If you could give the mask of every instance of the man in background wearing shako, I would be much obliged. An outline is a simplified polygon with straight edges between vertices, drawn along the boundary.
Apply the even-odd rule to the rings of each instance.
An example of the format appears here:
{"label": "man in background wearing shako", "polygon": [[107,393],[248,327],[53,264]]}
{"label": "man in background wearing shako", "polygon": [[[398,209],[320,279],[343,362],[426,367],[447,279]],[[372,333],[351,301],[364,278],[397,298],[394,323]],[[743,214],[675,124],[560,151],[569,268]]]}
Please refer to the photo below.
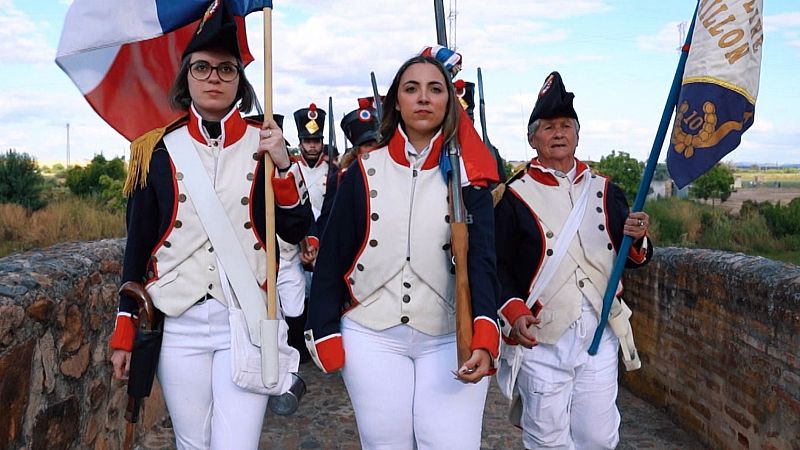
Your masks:
{"label": "man in background wearing shako", "polygon": [[591,357],[588,351],[597,327],[610,274],[624,235],[632,236],[633,242],[625,264],[630,268],[640,267],[649,261],[653,248],[647,236],[649,217],[645,212],[630,212],[623,191],[607,178],[595,173],[575,156],[580,125],[573,104],[574,94],[567,92],[558,72],[553,72],[545,80],[528,123],[528,141],[538,155],[510,182],[495,210],[497,266],[501,287],[499,310],[500,322],[505,339],[497,381],[505,395],[522,401],[521,416],[517,416],[523,429],[523,443],[527,449],[559,448],[566,449],[614,449],[619,441],[620,416],[616,404],[617,391],[618,351],[622,349],[624,366],[630,371],[640,367],[629,322],[630,311],[621,299],[622,284],[617,285],[608,325],[603,331],[597,354]]}
{"label": "man in background wearing shako", "polygon": [[305,239],[298,246],[279,241],[283,263],[279,271],[279,284],[285,284],[285,290],[302,291],[293,293],[284,308],[289,311],[286,320],[289,326],[289,344],[300,352],[300,362],[307,362],[310,358],[303,336],[306,318],[305,305],[310,287],[311,275],[318,251],[321,234],[316,223],[321,213],[324,201],[329,173],[337,171],[335,167],[330,165],[326,147],[323,142],[326,112],[312,103],[308,107],[294,111],[294,117],[298,132],[300,155],[292,158],[298,165],[305,181],[315,221]]}
{"label": "man in background wearing shako", "polygon": [[459,103],[466,112],[471,121],[474,123],[474,111],[475,103],[474,98],[475,84],[471,82],[468,82],[462,79],[458,79],[453,82],[456,95],[457,95]]}
{"label": "man in background wearing shako", "polygon": [[341,159],[338,171],[332,172],[328,179],[325,196],[321,213],[317,221],[317,229],[320,236],[324,234],[325,226],[333,204],[338,185],[348,168],[360,154],[370,151],[376,147],[379,137],[379,125],[373,97],[358,98],[359,107],[345,115],[341,122],[341,127],[347,139],[352,145],[344,154]]}

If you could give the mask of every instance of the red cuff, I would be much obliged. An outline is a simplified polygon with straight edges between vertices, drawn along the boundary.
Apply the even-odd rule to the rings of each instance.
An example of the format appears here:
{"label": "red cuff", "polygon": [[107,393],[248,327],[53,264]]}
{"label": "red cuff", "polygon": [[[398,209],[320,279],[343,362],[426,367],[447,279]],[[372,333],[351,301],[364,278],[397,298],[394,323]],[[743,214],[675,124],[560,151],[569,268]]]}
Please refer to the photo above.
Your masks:
{"label": "red cuff", "polygon": [[286,178],[272,178],[272,184],[274,192],[276,204],[281,207],[287,208],[295,206],[300,203],[300,197],[295,182],[294,173],[289,172]]}
{"label": "red cuff", "polygon": [[[629,250],[628,257],[632,261],[637,264],[643,264],[647,256],[647,246],[642,245],[637,249],[632,244]],[[647,239],[646,235],[643,239]]]}
{"label": "red cuff", "polygon": [[307,239],[309,247],[314,247],[318,249],[320,248],[320,243],[319,239],[315,236],[307,236]]}
{"label": "red cuff", "polygon": [[[345,358],[341,334],[336,333],[313,342],[307,340],[307,345],[314,360],[318,367],[326,373],[331,373],[340,369],[343,367]],[[307,339],[311,332],[307,331]]]}
{"label": "red cuff", "polygon": [[522,299],[518,298],[511,298],[498,311],[501,321],[501,325],[504,331],[504,334],[509,334],[505,332],[506,328],[510,329],[519,318],[524,315],[532,315],[531,311]]}
{"label": "red cuff", "polygon": [[479,349],[483,349],[489,352],[493,359],[499,358],[499,342],[500,336],[499,329],[496,323],[487,317],[481,316],[474,319],[473,324],[473,337],[470,349],[473,351]]}
{"label": "red cuff", "polygon": [[109,345],[110,348],[116,350],[132,351],[136,332],[136,326],[132,318],[127,315],[117,315],[115,327],[110,340]]}

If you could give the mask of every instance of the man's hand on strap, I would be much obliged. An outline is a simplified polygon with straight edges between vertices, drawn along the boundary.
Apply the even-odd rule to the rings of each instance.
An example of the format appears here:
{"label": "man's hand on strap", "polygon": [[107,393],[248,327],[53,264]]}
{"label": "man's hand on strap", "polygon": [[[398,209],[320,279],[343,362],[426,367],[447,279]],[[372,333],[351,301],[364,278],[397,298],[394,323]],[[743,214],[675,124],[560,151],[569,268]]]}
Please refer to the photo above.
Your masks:
{"label": "man's hand on strap", "polygon": [[509,337],[514,340],[520,345],[526,348],[531,348],[539,344],[533,332],[532,333],[533,327],[541,322],[539,318],[527,314],[519,317],[514,323]]}

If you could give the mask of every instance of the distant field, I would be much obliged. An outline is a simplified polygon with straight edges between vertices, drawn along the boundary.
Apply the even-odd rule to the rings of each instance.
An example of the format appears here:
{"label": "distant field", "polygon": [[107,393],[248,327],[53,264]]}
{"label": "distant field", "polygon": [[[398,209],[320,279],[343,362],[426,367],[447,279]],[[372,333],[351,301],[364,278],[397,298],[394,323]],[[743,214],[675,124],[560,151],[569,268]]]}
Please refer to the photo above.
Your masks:
{"label": "distant field", "polygon": [[740,188],[735,192],[732,193],[730,198],[719,205],[723,208],[734,213],[738,213],[744,201],[749,200],[757,202],[763,202],[767,201],[775,203],[779,201],[784,205],[790,202],[792,199],[800,197],[800,186],[789,188],[790,187],[774,188],[768,187],[746,188]]}
{"label": "distant field", "polygon": [[748,185],[758,179],[758,184],[762,186],[768,186],[772,187],[776,183],[780,183],[782,187],[800,187],[800,170],[796,169],[783,169],[779,170],[738,170],[734,171],[734,177],[741,177],[742,185]]}

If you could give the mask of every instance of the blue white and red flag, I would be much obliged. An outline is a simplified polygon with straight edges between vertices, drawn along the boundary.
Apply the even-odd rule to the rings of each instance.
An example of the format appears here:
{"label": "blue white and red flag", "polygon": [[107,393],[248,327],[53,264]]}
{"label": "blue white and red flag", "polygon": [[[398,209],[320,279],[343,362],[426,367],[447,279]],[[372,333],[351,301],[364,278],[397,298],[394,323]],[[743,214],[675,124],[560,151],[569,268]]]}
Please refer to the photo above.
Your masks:
{"label": "blue white and red flag", "polygon": [[[168,92],[179,68],[182,52],[191,39],[199,21],[212,2],[207,0],[75,0],[68,10],[57,51],[56,62],[72,80],[96,112],[129,141],[149,130],[166,125],[181,114],[169,108]],[[271,0],[223,0],[238,22],[241,54],[245,65],[254,60],[248,49],[244,24],[244,15],[271,6]]]}
{"label": "blue white and red flag", "polygon": [[667,159],[668,169],[677,186],[682,188],[707,171],[740,144],[742,134],[753,124],[756,98],[758,94],[763,41],[764,37],[762,20],[763,0],[701,0],[697,10],[696,23],[683,76]]}

